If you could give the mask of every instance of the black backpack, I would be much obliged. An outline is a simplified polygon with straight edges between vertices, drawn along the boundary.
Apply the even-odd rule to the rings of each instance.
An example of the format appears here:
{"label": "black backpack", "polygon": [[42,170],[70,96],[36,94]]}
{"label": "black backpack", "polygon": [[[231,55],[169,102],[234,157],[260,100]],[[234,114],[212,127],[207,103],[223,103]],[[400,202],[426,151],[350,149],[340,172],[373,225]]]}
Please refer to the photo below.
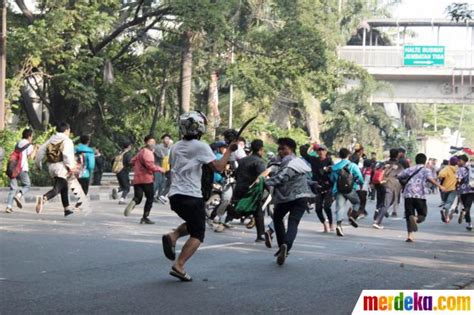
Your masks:
{"label": "black backpack", "polygon": [[214,177],[214,172],[213,168],[209,165],[207,164],[203,164],[202,167],[201,188],[202,193],[204,201],[208,201],[211,196],[213,187]]}
{"label": "black backpack", "polygon": [[338,193],[347,194],[351,193],[353,189],[354,179],[353,175],[350,171],[349,166],[349,162],[347,165],[343,167],[339,172],[338,170],[338,177],[336,185]]}

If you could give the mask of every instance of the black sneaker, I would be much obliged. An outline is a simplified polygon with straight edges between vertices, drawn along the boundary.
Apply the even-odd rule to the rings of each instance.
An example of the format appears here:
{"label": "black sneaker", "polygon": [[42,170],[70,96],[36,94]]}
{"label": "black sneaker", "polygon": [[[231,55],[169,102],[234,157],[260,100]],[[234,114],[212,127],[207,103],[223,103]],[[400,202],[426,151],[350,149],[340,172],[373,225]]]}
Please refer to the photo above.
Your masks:
{"label": "black sneaker", "polygon": [[73,214],[75,212],[69,209],[65,209],[64,212],[64,216],[66,217]]}
{"label": "black sneaker", "polygon": [[114,200],[118,199],[118,190],[115,188],[113,188],[112,191],[112,199]]}
{"label": "black sneaker", "polygon": [[356,221],[357,220],[353,217],[349,217],[349,221],[351,225],[355,228],[358,228],[359,225],[358,224]]}
{"label": "black sneaker", "polygon": [[282,265],[283,265],[286,259],[287,255],[287,246],[288,245],[284,244],[280,246],[279,252],[277,258],[277,264],[281,266]]}
{"label": "black sneaker", "polygon": [[265,239],[265,244],[267,248],[272,248],[272,234],[270,230],[267,230],[264,235]]}
{"label": "black sneaker", "polygon": [[384,216],[387,218],[389,218],[389,215],[388,210],[387,210]]}
{"label": "black sneaker", "polygon": [[445,210],[443,209],[441,210],[440,211],[441,217],[441,221],[444,223],[446,223],[446,217]]}
{"label": "black sneaker", "polygon": [[340,227],[339,224],[336,228],[336,230],[337,236],[342,237],[344,236],[343,230],[341,225]]}
{"label": "black sneaker", "polygon": [[473,229],[473,228],[472,224],[468,224],[470,225],[466,226],[466,228],[468,231],[472,231]]}
{"label": "black sneaker", "polygon": [[413,232],[417,232],[418,231],[417,224],[417,220],[415,216],[414,215],[410,215],[409,218],[409,222],[411,229]]}
{"label": "black sneaker", "polygon": [[379,211],[377,208],[374,212],[373,219],[375,221],[377,219]]}
{"label": "black sneaker", "polygon": [[398,217],[397,213],[396,212],[392,212],[391,217],[394,218]]}
{"label": "black sneaker", "polygon": [[155,222],[147,218],[143,218],[140,220],[140,224],[155,224]]}
{"label": "black sneaker", "polygon": [[256,242],[258,243],[265,242],[265,238],[261,237],[257,237],[255,241]]}
{"label": "black sneaker", "polygon": [[458,223],[461,224],[462,224],[463,220],[464,220],[465,212],[466,211],[462,210],[459,215],[458,219]]}

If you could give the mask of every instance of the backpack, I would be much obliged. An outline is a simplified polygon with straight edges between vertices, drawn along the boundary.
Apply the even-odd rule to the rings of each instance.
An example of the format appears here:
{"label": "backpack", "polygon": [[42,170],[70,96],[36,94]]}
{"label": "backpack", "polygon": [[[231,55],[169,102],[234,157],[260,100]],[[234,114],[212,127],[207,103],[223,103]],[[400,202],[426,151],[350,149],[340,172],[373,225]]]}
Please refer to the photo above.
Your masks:
{"label": "backpack", "polygon": [[211,196],[213,187],[214,179],[214,172],[213,168],[209,165],[207,164],[203,164],[202,167],[201,188],[202,193],[204,201],[208,201]]}
{"label": "backpack", "polygon": [[115,174],[117,174],[121,172],[124,168],[123,157],[126,152],[123,152],[114,157],[114,161],[112,167],[112,172]]}
{"label": "backpack", "polygon": [[83,178],[86,170],[86,160],[85,153],[83,152],[77,152],[79,153],[75,153],[76,167],[76,177],[79,178]]}
{"label": "backpack", "polygon": [[382,184],[382,183],[384,179],[384,168],[380,167],[381,168],[377,168],[374,172],[373,179],[372,177],[372,182],[375,184]]}
{"label": "backpack", "polygon": [[14,179],[18,177],[21,172],[21,163],[22,155],[23,151],[27,149],[31,144],[28,144],[24,146],[24,147],[20,149],[17,144],[14,150],[11,154],[7,163],[6,175],[11,179]]}
{"label": "backpack", "polygon": [[48,144],[46,150],[46,161],[49,163],[55,163],[62,162],[63,160],[63,142],[60,142],[56,144],[50,143]]}
{"label": "backpack", "polygon": [[348,163],[348,164],[338,171],[338,177],[336,185],[338,193],[347,194],[351,193],[353,189],[354,179],[354,178],[349,168],[350,163]]}

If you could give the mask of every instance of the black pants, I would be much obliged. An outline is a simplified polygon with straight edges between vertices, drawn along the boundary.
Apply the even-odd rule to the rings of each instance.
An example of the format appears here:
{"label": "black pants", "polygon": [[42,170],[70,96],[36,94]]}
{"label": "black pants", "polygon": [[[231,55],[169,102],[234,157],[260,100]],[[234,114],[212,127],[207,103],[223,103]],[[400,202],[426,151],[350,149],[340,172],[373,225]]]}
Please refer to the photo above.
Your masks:
{"label": "black pants", "polygon": [[326,219],[325,218],[323,213],[323,209],[326,215],[327,219],[329,222],[329,224],[332,224],[333,222],[331,206],[333,202],[333,197],[331,191],[328,191],[324,192],[317,192],[316,197],[315,207],[316,209],[316,213],[321,223],[324,223]]}
{"label": "black pants", "polygon": [[385,204],[385,193],[386,195],[385,188],[380,184],[376,184],[374,188],[375,188],[376,192],[376,209],[381,209]]}
{"label": "black pants", "polygon": [[[280,246],[284,244],[288,245],[288,251],[291,249],[297,234],[298,226],[303,215],[308,208],[308,203],[306,198],[302,198],[286,203],[276,204],[274,210],[273,219],[278,245]],[[289,213],[287,227],[287,231],[285,231],[285,226],[283,220],[287,213]]]}
{"label": "black pants", "polygon": [[85,195],[89,195],[88,194],[90,183],[90,178],[79,178],[78,180],[83,190]]}
{"label": "black pants", "polygon": [[50,200],[59,194],[61,195],[61,201],[64,208],[70,207],[69,206],[68,184],[67,179],[56,177],[54,179],[54,184],[52,190],[48,191],[43,197],[47,200]]}
{"label": "black pants", "polygon": [[134,196],[133,200],[135,201],[136,205],[140,204],[143,198],[144,194],[146,199],[144,210],[143,218],[147,218],[149,216],[151,209],[153,205],[154,191],[154,186],[153,182],[148,184],[138,184],[134,185]]}
{"label": "black pants", "polygon": [[100,186],[101,185],[102,175],[103,177],[103,172],[101,171],[97,171],[93,173],[93,179],[92,184],[94,185],[98,185]]}
{"label": "black pants", "polygon": [[130,191],[130,186],[131,188],[130,181],[130,176],[128,171],[124,170],[122,170],[122,171],[116,174],[120,189],[118,190],[122,192],[121,198],[123,198],[125,199]]}
{"label": "black pants", "polygon": [[257,237],[261,237],[263,236],[265,232],[264,217],[264,210],[260,208],[255,212],[254,217],[256,225]]}
{"label": "black pants", "polygon": [[409,219],[410,216],[417,216],[417,223],[420,223],[424,221],[427,215],[427,206],[426,201],[425,199],[411,198],[405,198],[405,215],[407,226],[407,231],[410,232],[414,232],[414,228],[411,225]]}
{"label": "black pants", "polygon": [[474,193],[470,193],[466,194],[461,194],[461,200],[464,207],[465,215],[465,219],[467,223],[471,223],[471,219],[470,210],[474,200]]}
{"label": "black pants", "polygon": [[360,201],[359,215],[362,214],[367,214],[366,207],[367,202],[367,198],[368,192],[364,190],[358,190],[357,193],[359,197]]}

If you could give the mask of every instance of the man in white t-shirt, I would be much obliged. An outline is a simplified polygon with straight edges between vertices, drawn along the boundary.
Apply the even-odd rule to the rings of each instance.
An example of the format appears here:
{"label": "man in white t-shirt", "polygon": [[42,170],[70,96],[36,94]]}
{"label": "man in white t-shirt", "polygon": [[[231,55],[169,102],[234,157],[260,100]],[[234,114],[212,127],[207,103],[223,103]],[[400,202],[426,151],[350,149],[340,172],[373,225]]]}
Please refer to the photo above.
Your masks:
{"label": "man in white t-shirt", "polygon": [[[192,111],[181,115],[179,122],[180,133],[184,139],[172,146],[170,153],[171,181],[169,196],[171,207],[185,222],[179,226],[172,232],[162,236],[163,248],[166,258],[175,261],[169,274],[183,281],[192,281],[191,277],[184,270],[185,263],[196,251],[204,240],[205,228],[205,204],[201,186],[203,165],[208,165],[215,171],[223,171],[232,152],[237,150],[237,145],[234,141],[221,159],[217,161],[215,156],[209,145],[199,140],[206,130],[207,118],[202,112]],[[179,256],[176,261],[175,248],[177,240],[185,235],[191,235],[183,247]]]}
{"label": "man in white t-shirt", "polygon": [[[10,189],[7,200],[7,206],[5,212],[8,213],[13,213],[13,200],[16,204],[20,209],[23,207],[21,199],[29,190],[31,185],[31,181],[29,175],[29,171],[28,158],[34,158],[35,148],[32,144],[33,132],[31,129],[25,129],[22,133],[22,139],[17,143],[15,149],[21,150],[21,159],[20,163],[21,171],[16,179],[10,179]],[[22,187],[19,186],[21,183]]]}

